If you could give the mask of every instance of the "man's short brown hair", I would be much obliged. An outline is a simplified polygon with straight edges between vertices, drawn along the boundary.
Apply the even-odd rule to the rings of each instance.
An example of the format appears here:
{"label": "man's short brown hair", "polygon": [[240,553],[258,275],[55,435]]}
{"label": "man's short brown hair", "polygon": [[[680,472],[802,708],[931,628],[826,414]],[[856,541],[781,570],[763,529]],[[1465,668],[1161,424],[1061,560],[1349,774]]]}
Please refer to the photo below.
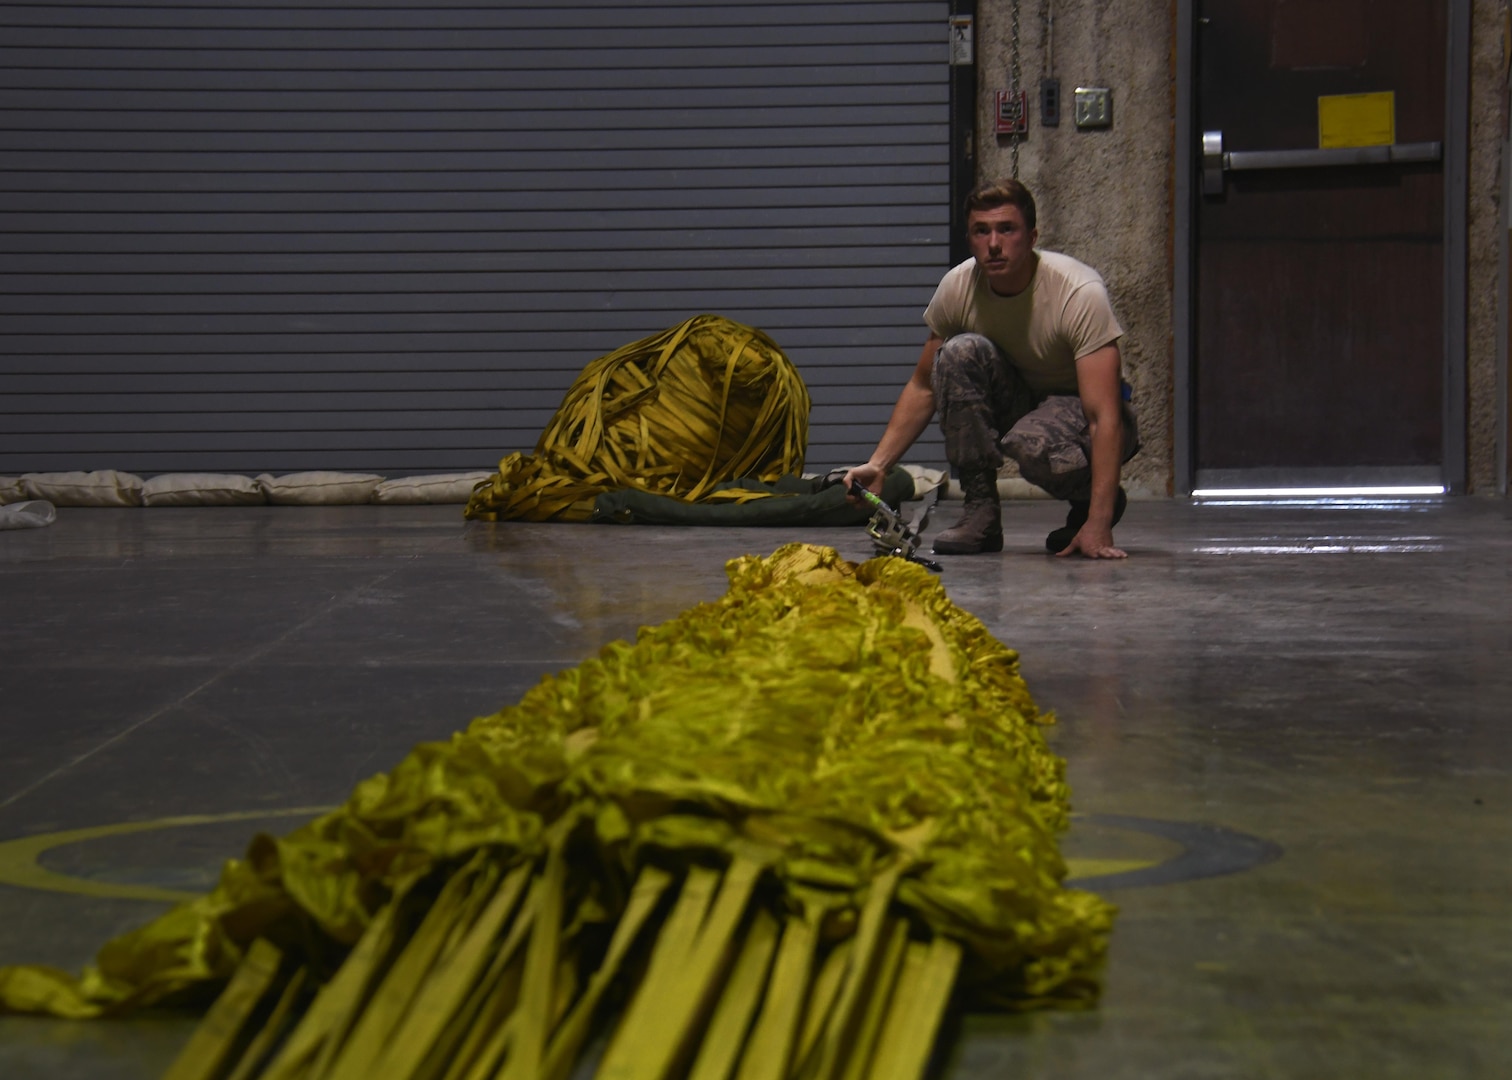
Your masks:
{"label": "man's short brown hair", "polygon": [[1020,209],[1026,228],[1032,230],[1037,227],[1037,215],[1034,197],[1027,187],[1016,179],[996,179],[981,182],[966,197],[964,205],[967,217],[974,211],[982,211],[1006,205],[1013,205]]}

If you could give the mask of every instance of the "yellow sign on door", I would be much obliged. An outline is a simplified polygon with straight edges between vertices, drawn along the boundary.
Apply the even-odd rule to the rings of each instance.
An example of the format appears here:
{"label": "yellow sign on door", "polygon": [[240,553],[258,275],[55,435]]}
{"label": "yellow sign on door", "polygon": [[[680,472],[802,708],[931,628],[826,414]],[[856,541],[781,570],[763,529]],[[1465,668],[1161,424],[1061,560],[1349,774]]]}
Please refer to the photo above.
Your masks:
{"label": "yellow sign on door", "polygon": [[1395,142],[1394,91],[1319,96],[1319,148],[1352,147],[1390,145]]}

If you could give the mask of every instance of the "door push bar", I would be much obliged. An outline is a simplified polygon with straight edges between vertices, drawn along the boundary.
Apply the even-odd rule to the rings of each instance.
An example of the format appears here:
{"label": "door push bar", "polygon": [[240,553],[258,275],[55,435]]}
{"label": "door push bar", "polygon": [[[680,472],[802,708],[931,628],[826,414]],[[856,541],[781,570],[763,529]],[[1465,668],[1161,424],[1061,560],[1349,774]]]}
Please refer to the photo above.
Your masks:
{"label": "door push bar", "polygon": [[1437,141],[1358,147],[1264,151],[1224,151],[1222,131],[1207,131],[1202,134],[1202,192],[1206,195],[1222,194],[1224,190],[1224,172],[1231,171],[1392,164],[1410,162],[1434,162],[1442,160],[1442,143]]}

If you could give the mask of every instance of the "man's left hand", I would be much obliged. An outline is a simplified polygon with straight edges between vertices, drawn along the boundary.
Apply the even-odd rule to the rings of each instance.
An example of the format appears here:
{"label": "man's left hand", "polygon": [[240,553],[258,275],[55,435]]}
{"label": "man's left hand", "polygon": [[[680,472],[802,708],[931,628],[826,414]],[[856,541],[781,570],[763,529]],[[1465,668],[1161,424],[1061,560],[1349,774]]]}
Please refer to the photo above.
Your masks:
{"label": "man's left hand", "polygon": [[1113,537],[1110,529],[1097,527],[1089,522],[1082,527],[1066,548],[1056,554],[1057,558],[1067,557],[1077,553],[1088,559],[1120,559],[1127,558],[1127,553],[1113,544]]}

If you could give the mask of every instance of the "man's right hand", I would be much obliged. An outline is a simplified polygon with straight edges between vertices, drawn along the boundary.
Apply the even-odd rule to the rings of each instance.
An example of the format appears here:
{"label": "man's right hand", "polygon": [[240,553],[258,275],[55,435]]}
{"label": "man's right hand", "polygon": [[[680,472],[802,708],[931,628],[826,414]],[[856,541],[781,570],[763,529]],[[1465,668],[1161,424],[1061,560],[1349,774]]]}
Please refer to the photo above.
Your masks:
{"label": "man's right hand", "polygon": [[877,466],[867,463],[848,470],[844,477],[842,482],[847,492],[847,500],[858,505],[862,501],[855,496],[848,493],[853,482],[857,483],[876,494],[881,495],[885,471]]}

